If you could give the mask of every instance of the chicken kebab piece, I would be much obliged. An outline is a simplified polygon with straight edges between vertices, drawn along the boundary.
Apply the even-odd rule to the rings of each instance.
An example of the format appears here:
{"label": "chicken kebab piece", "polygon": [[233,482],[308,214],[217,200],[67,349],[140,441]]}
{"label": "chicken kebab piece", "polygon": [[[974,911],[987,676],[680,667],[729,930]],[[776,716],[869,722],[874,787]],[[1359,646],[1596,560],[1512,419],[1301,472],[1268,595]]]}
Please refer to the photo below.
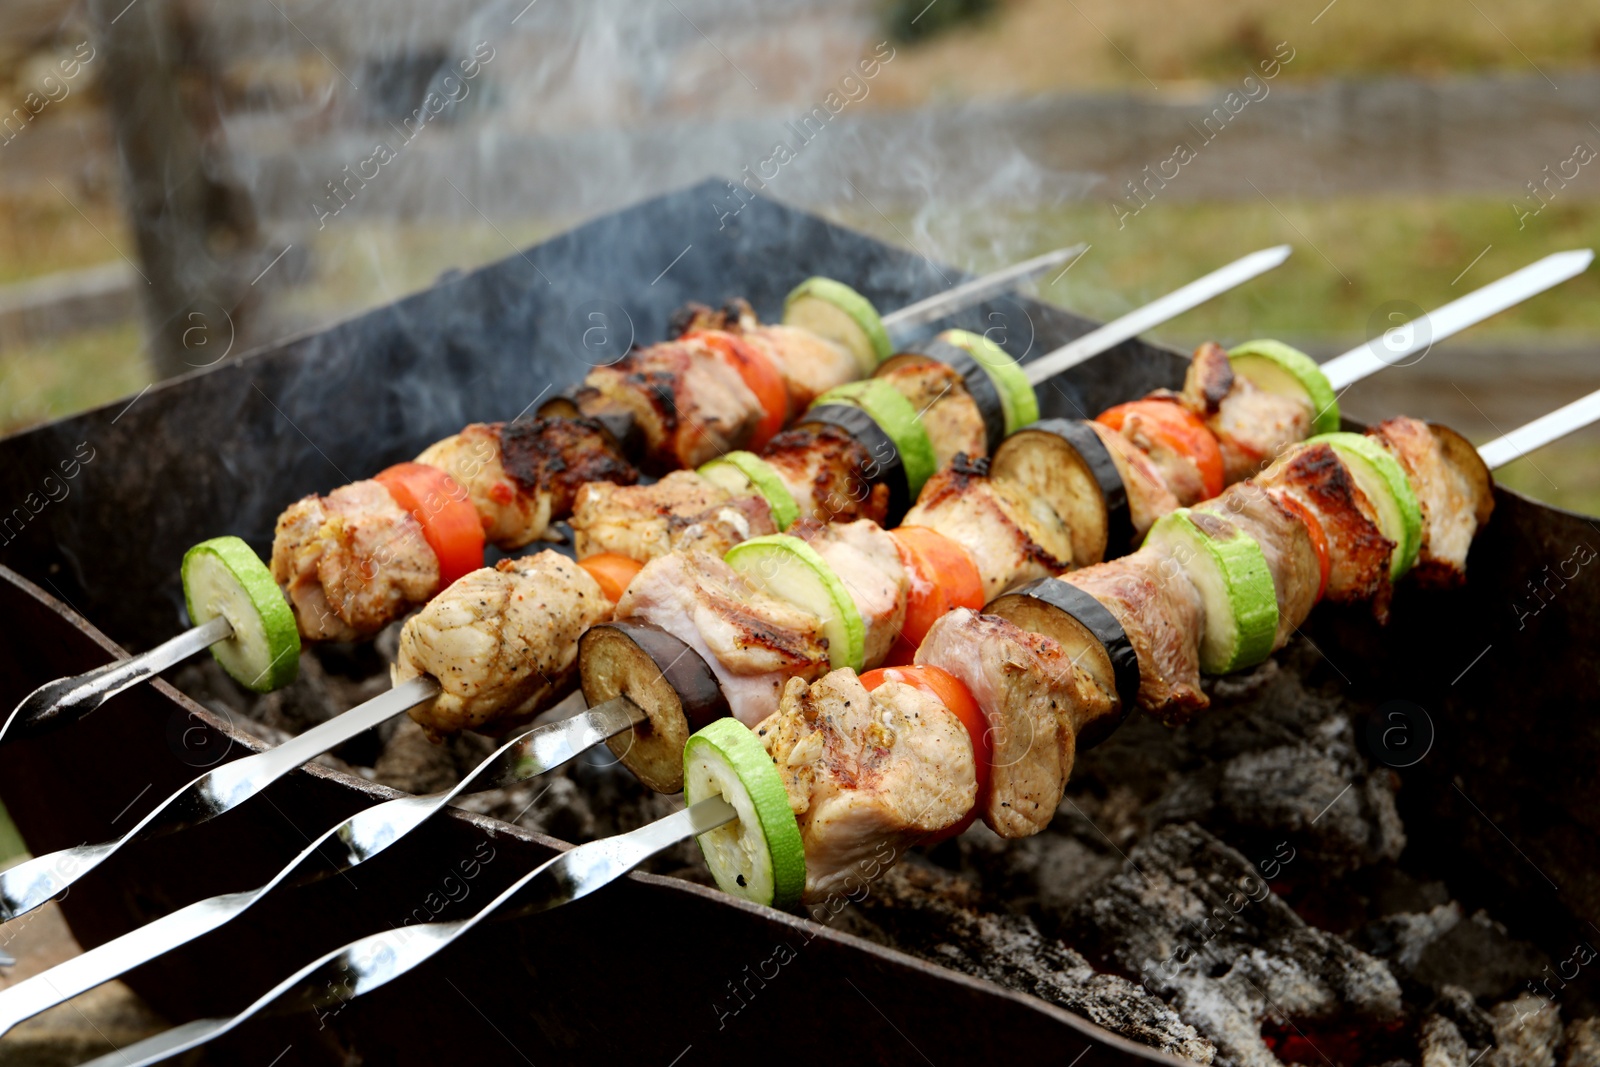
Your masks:
{"label": "chicken kebab piece", "polygon": [[315,640],[351,640],[371,636],[482,563],[484,542],[509,551],[548,537],[553,523],[568,516],[581,489],[589,484],[630,485],[639,479],[633,461],[652,473],[697,466],[727,451],[765,444],[819,393],[863,377],[890,351],[886,332],[871,304],[844,284],[813,278],[790,293],[783,325],[761,325],[749,314],[724,329],[697,322],[671,341],[631,351],[616,363],[592,369],[572,396],[547,404],[535,420],[473,425],[429,447],[413,462],[388,469],[376,478],[301,499],[284,512],[277,523],[271,560],[272,574],[287,596],[302,636]]}
{"label": "chicken kebab piece", "polygon": [[[936,841],[980,818],[1001,837],[1030,836],[1047,826],[1062,798],[1077,750],[1102,740],[1135,705],[1171,720],[1205,705],[1199,676],[1236,671],[1259,663],[1287,641],[1345,561],[1340,539],[1319,550],[1315,528],[1378,522],[1385,583],[1371,587],[1376,595],[1411,569],[1427,584],[1461,579],[1460,537],[1469,542],[1492,508],[1489,475],[1475,452],[1450,431],[1409,419],[1394,419],[1365,435],[1339,434],[1292,447],[1262,474],[1234,485],[1218,499],[1161,518],[1140,549],[1126,557],[1030,583],[995,600],[982,614],[959,608],[934,623],[910,668],[886,668],[858,676],[841,668],[809,683],[800,677],[787,682],[777,710],[753,728],[772,765],[749,769],[750,781],[782,784],[799,837],[780,825],[774,847],[747,841],[739,851],[702,844],[722,888],[765,902],[812,902],[855,891],[909,845]],[[746,871],[747,859],[797,850],[799,864],[780,854],[784,893],[764,897],[766,882]],[[1390,509],[1428,515],[1426,522],[1390,538],[1381,523]],[[1342,472],[1308,484],[1292,472],[1308,468]],[[690,780],[685,796],[692,804],[710,793]],[[1321,491],[1330,482],[1343,483],[1343,492]]]}

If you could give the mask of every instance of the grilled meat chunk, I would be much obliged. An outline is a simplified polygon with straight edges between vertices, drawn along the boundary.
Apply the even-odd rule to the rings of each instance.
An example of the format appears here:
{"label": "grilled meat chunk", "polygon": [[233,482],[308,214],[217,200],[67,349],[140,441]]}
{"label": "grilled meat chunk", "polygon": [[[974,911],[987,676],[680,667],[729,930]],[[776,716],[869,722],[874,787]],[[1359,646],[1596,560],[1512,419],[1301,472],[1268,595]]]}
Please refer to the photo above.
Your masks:
{"label": "grilled meat chunk", "polygon": [[1284,646],[1315,604],[1321,577],[1319,560],[1304,522],[1278,499],[1278,492],[1261,488],[1252,480],[1232,485],[1219,497],[1196,508],[1195,512],[1224,517],[1254,539],[1260,546],[1272,576],[1278,609],[1278,626],[1273,647],[1274,651]]}
{"label": "grilled meat chunk", "polygon": [[648,486],[618,486],[597,481],[580,489],[570,523],[574,533],[574,547],[579,559],[600,552],[617,552],[645,563],[672,550],[693,548],[719,556],[746,538],[777,532],[766,499],[758,494],[735,494],[692,471],[677,471]]}
{"label": "grilled meat chunk", "polygon": [[1117,618],[1134,649],[1140,669],[1139,705],[1167,722],[1184,722],[1193,712],[1209,705],[1200,685],[1199,647],[1205,611],[1198,589],[1190,582],[1181,561],[1152,545],[1130,555],[1062,575],[1062,579],[1089,592]]}
{"label": "grilled meat chunk", "polygon": [[273,576],[288,597],[302,635],[309,640],[355,640],[373,635],[434,595],[440,580],[439,564],[415,517],[396,503],[387,489],[377,481],[365,480],[340,487],[325,497],[309,495],[287,508],[277,522],[270,565]]}
{"label": "grilled meat chunk", "polygon": [[732,714],[749,727],[772,713],[789,678],[815,679],[827,671],[829,659],[816,616],[759,591],[719,558],[701,553],[673,553],[652,559],[634,578],[616,607],[617,619],[637,618],[668,631],[699,653],[718,678]]}
{"label": "grilled meat chunk", "polygon": [[987,455],[987,429],[976,403],[968,393],[962,376],[946,364],[933,360],[912,360],[908,359],[878,375],[905,397],[916,410],[932,444],[939,469],[949,466],[959,453],[975,459]]}
{"label": "grilled meat chunk", "polygon": [[1305,400],[1261,390],[1241,376],[1234,375],[1227,352],[1214,342],[1207,342],[1196,349],[1185,379],[1182,401],[1204,419],[1217,438],[1223,457],[1225,482],[1230,484],[1255,475],[1288,447],[1308,438],[1316,413]]}
{"label": "grilled meat chunk", "polygon": [[784,483],[795,500],[801,517],[823,522],[847,522],[865,518],[882,523],[888,510],[888,488],[871,480],[874,461],[870,451],[842,429],[829,425],[810,424],[789,429],[775,436],[762,451],[762,456]]}
{"label": "grilled meat chunk", "polygon": [[783,325],[762,325],[748,301],[734,298],[718,310],[692,302],[672,317],[668,330],[680,335],[698,330],[721,330],[740,334],[770,359],[785,380],[791,412],[802,412],[819,396],[828,390],[855,380],[861,375],[857,359],[842,347],[807,330]]}
{"label": "grilled meat chunk", "polygon": [[808,519],[788,531],[807,541],[833,570],[851,597],[863,621],[865,629],[865,661],[869,669],[883,662],[903,628],[910,583],[894,540],[877,523],[867,520],[845,523],[823,524]]}
{"label": "grilled meat chunk", "polygon": [[441,468],[464,487],[484,523],[486,540],[504,550],[519,548],[545,537],[551,524],[569,516],[579,487],[592,481],[631,484],[637,480],[637,471],[621,457],[611,439],[598,425],[586,419],[536,419],[524,422],[475,424],[430,446],[418,458],[418,462]]}
{"label": "grilled meat chunk", "polygon": [[1148,417],[1133,409],[1126,414],[1120,429],[1116,431],[1144,455],[1159,475],[1161,483],[1171,492],[1180,506],[1188,506],[1206,499],[1208,495],[1197,463],[1188,455],[1169,448],[1160,436],[1151,436],[1148,430]]}
{"label": "grilled meat chunk", "polygon": [[961,820],[976,802],[977,780],[971,740],[959,719],[934,697],[902,683],[888,682],[868,694],[852,671],[836,670],[810,685],[798,678],[787,683],[779,709],[756,728],[780,773],[802,833],[806,870],[805,900],[810,903],[833,895],[855,893],[906,848]]}
{"label": "grilled meat chunk", "polygon": [[396,685],[425,674],[439,681],[444,691],[430,703],[411,710],[410,715],[434,740],[463,729],[502,731],[525,721],[559,701],[575,687],[578,639],[586,629],[611,617],[611,604],[593,578],[569,559],[549,550],[475,571],[451,585],[404,625],[392,676]]}
{"label": "grilled meat chunk", "polygon": [[1422,510],[1421,545],[1412,574],[1424,587],[1445,588],[1464,583],[1467,554],[1477,530],[1488,520],[1493,507],[1491,482],[1474,448],[1449,447],[1460,440],[1454,432],[1441,428],[1437,431],[1422,421],[1404,416],[1384,421],[1370,431],[1402,464]]}
{"label": "grilled meat chunk", "polygon": [[1329,544],[1330,568],[1326,599],[1343,603],[1368,602],[1377,620],[1386,620],[1393,593],[1388,567],[1396,543],[1383,535],[1371,504],[1330,445],[1323,443],[1294,446],[1254,481],[1260,488],[1287,491],[1318,518]]}
{"label": "grilled meat chunk", "polygon": [[[646,441],[646,466],[653,471],[693,468],[728,451],[742,447],[761,418],[760,403],[735,370],[702,348],[675,341],[633,350],[614,364],[593,368],[585,378],[585,388],[631,412]],[[580,407],[591,401],[580,396]]]}
{"label": "grilled meat chunk", "polygon": [[791,411],[803,411],[819,396],[831,389],[857,379],[861,375],[860,365],[855,356],[842,347],[807,330],[783,325],[769,325],[743,329],[743,336],[763,351],[778,369],[784,380],[789,395]]}
{"label": "grilled meat chunk", "polygon": [[941,667],[964,682],[987,718],[992,749],[991,795],[980,799],[980,812],[986,824],[1003,838],[1029,836],[1047,827],[1061,801],[1074,761],[1077,734],[1084,724],[1111,711],[1111,699],[1054,639],[1020,629],[1008,620],[960,608],[938,619],[916,654],[916,663]]}
{"label": "grilled meat chunk", "polygon": [[923,487],[918,500],[905,516],[904,524],[929,527],[961,544],[971,555],[983,580],[986,602],[1024,580],[1055,575],[1073,564],[1071,534],[1045,500],[1027,497],[1007,483],[987,478],[987,461],[970,462],[959,456],[955,464],[931,477]]}
{"label": "grilled meat chunk", "polygon": [[1161,471],[1147,454],[1127,437],[1098,422],[1090,421],[1089,425],[1105,445],[1122,480],[1127,493],[1130,519],[1134,529],[1134,542],[1139,543],[1157,519],[1178,507],[1178,498],[1167,485]]}

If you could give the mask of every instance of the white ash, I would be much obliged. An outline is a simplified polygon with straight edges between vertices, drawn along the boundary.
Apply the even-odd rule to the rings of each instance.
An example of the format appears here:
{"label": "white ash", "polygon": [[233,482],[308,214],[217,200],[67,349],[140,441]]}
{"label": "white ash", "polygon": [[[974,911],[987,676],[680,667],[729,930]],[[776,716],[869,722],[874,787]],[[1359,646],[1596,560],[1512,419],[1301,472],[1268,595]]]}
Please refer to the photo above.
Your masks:
{"label": "white ash", "polygon": [[1563,1067],[1600,1067],[1600,1019],[1590,1018],[1573,1022],[1567,1027],[1565,1035],[1565,1045],[1561,1062]]}
{"label": "white ash", "polygon": [[1067,919],[1069,942],[1166,999],[1217,1046],[1220,1061],[1251,1067],[1275,1067],[1277,1060],[1260,1036],[1262,1021],[1334,1021],[1383,1025],[1401,1016],[1401,988],[1385,964],[1331,934],[1311,927],[1263,884],[1249,860],[1195,824],[1163,826],[1128,853],[1128,864],[1090,892]]}

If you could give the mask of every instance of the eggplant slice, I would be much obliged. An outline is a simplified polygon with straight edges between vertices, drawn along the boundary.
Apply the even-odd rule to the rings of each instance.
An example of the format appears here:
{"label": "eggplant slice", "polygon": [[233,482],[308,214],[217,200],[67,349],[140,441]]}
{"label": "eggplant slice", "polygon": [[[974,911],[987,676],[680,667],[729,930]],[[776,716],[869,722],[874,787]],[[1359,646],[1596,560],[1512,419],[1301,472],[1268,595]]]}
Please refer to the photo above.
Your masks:
{"label": "eggplant slice", "polygon": [[555,391],[540,403],[536,411],[536,418],[589,419],[598,424],[608,433],[624,457],[636,457],[643,453],[644,447],[643,433],[631,411],[602,397],[596,389],[580,384]]}
{"label": "eggplant slice", "polygon": [[946,365],[958,374],[984,422],[988,455],[993,455],[1007,434],[1004,408],[998,389],[987,371],[965,350],[950,342],[935,338],[894,356],[882,364],[875,373],[880,376],[895,367],[911,361],[930,360]]}
{"label": "eggplant slice", "polygon": [[1083,667],[1112,699],[1110,712],[1081,727],[1075,744],[1080,751],[1101,743],[1123,723],[1135,706],[1141,678],[1137,656],[1121,624],[1109,610],[1086,591],[1054,577],[1031,581],[998,597],[983,609],[985,613],[1005,618],[1022,629],[1052,638],[1061,645],[1074,662]]}
{"label": "eggplant slice", "polygon": [[820,404],[807,412],[798,425],[819,424],[831,425],[843,430],[866,449],[871,457],[862,473],[872,484],[884,484],[890,493],[885,526],[897,525],[911,505],[908,479],[898,448],[892,439],[864,409],[847,404]]}
{"label": "eggplant slice", "polygon": [[621,695],[629,698],[645,712],[647,721],[607,740],[607,745],[620,761],[648,787],[660,793],[677,793],[683,789],[683,748],[690,734],[730,712],[715,676],[700,655],[678,638],[650,623],[615,621],[590,628],[579,641],[579,669],[584,699],[592,707]]}
{"label": "eggplant slice", "polygon": [[1087,566],[1132,550],[1133,530],[1126,488],[1110,453],[1093,429],[1080,420],[1049,419],[1040,421],[1007,437],[995,452],[990,467],[990,478],[1011,483],[1029,497],[1046,500],[1072,535],[1074,567]]}

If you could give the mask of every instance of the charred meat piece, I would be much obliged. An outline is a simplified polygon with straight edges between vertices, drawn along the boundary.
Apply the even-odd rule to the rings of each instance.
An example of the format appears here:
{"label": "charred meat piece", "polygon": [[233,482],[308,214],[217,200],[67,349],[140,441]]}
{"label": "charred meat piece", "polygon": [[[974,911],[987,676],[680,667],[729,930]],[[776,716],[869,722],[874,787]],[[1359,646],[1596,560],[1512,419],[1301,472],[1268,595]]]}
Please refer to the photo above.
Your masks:
{"label": "charred meat piece", "polygon": [[1422,511],[1421,544],[1412,573],[1425,587],[1446,588],[1464,583],[1466,558],[1476,531],[1487,521],[1493,509],[1492,482],[1476,450],[1455,433],[1443,427],[1434,428],[1419,420],[1400,416],[1383,422],[1370,431],[1402,463]]}
{"label": "charred meat piece", "polygon": [[1316,601],[1321,578],[1320,564],[1305,523],[1278,499],[1276,491],[1264,489],[1251,480],[1232,485],[1217,498],[1199,506],[1195,511],[1224,517],[1256,541],[1260,547],[1272,576],[1278,609],[1278,626],[1273,646],[1274,651],[1282,647],[1309,614]]}
{"label": "charred meat piece", "polygon": [[1111,712],[1112,699],[1053,639],[1023,630],[1007,620],[959,608],[935,622],[917,653],[915,662],[942,668],[964,682],[988,721],[992,753],[990,796],[980,799],[980,812],[987,825],[1003,838],[1034,835],[1048,826],[1062,798],[1075,759],[1076,737],[1083,725]]}
{"label": "charred meat piece", "polygon": [[446,589],[403,627],[393,677],[395,685],[423,675],[437,679],[444,691],[430,703],[411,710],[411,717],[434,739],[465,729],[491,728],[496,732],[521,723],[562,699],[575,686],[578,640],[585,630],[610,617],[611,605],[593,578],[566,557],[549,550],[472,572]]}
{"label": "charred meat piece", "polygon": [[465,488],[484,523],[486,540],[504,550],[516,549],[545,537],[551,524],[569,516],[578,490],[587,482],[635,483],[638,472],[620,456],[610,436],[588,419],[538,419],[510,423],[473,424],[427,448],[417,461],[442,469]]}
{"label": "charred meat piece", "polygon": [[749,727],[773,712],[787,680],[796,677],[812,680],[827,672],[829,659],[816,616],[759,591],[719,558],[701,553],[673,553],[651,560],[633,579],[616,608],[616,618],[646,621],[674,635],[703,657],[719,679],[731,713]]}
{"label": "charred meat piece", "polygon": [[1122,479],[1127,496],[1129,514],[1133,528],[1133,543],[1139,544],[1156,520],[1179,506],[1177,497],[1167,485],[1160,470],[1151,459],[1127,437],[1098,422],[1088,422],[1088,426],[1097,434],[1106,447]]}
{"label": "charred meat piece", "polygon": [[1089,592],[1117,618],[1136,653],[1140,670],[1139,705],[1167,722],[1182,722],[1209,703],[1200,686],[1199,647],[1205,612],[1199,591],[1188,578],[1181,561],[1152,546],[1126,556],[1062,575],[1063,580]]}
{"label": "charred meat piece", "polygon": [[396,503],[387,489],[376,481],[366,480],[340,487],[325,497],[309,495],[287,508],[277,521],[270,565],[273,576],[288,597],[302,635],[309,640],[354,640],[371,636],[430,598],[438,588],[440,577],[438,561],[415,517]]}
{"label": "charred meat piece", "polygon": [[1010,484],[988,478],[986,462],[970,463],[960,456],[954,465],[936,474],[924,485],[916,505],[907,514],[903,523],[928,527],[960,543],[971,555],[983,580],[985,601],[1028,579],[1052,576],[1073,565],[1072,536],[1044,498],[1026,496]]}
{"label": "charred meat piece", "polygon": [[798,679],[788,682],[778,711],[755,728],[781,774],[802,834],[806,870],[805,901],[810,902],[855,891],[906,848],[964,818],[976,800],[977,781],[971,740],[960,720],[933,696],[899,682],[888,682],[868,694],[852,671],[840,669],[811,684]]}
{"label": "charred meat piece", "polygon": [[790,529],[790,533],[807,541],[837,575],[856,606],[865,627],[864,658],[869,668],[883,663],[904,625],[909,581],[895,542],[877,523],[867,520],[845,523],[822,524],[807,519]]}
{"label": "charred meat piece", "polygon": [[878,375],[903,395],[920,415],[920,420],[932,444],[938,469],[942,469],[950,465],[959,453],[974,458],[988,455],[987,428],[977,404],[968,392],[961,374],[949,365],[934,360],[906,357],[883,369]]}
{"label": "charred meat piece", "polygon": [[1368,602],[1379,622],[1386,619],[1393,592],[1389,569],[1395,543],[1383,535],[1372,506],[1331,446],[1323,443],[1295,446],[1253,481],[1262,488],[1287,491],[1319,519],[1329,544],[1330,568],[1326,599],[1343,603]]}
{"label": "charred meat piece", "polygon": [[580,559],[600,552],[617,552],[644,563],[675,549],[696,549],[720,556],[737,543],[748,538],[777,532],[766,499],[755,493],[738,495],[691,471],[677,471],[650,486],[618,486],[597,481],[580,489],[571,519],[576,554]]}
{"label": "charred meat piece", "polygon": [[762,416],[758,400],[735,370],[703,349],[671,341],[632,351],[615,363],[590,370],[584,384],[602,399],[630,410],[646,442],[646,466],[653,471],[692,468],[744,444]]}
{"label": "charred meat piece", "polygon": [[882,524],[887,514],[889,493],[886,485],[873,483],[874,459],[868,449],[839,427],[814,423],[778,433],[762,451],[762,456],[788,488],[799,509],[799,516],[822,522],[847,522],[866,518]]}
{"label": "charred meat piece", "polygon": [[1204,419],[1217,438],[1223,457],[1225,482],[1230,484],[1255,475],[1288,447],[1308,438],[1316,414],[1304,400],[1259,389],[1245,378],[1234,375],[1227,352],[1212,341],[1197,348],[1186,376],[1182,397],[1184,404]]}

